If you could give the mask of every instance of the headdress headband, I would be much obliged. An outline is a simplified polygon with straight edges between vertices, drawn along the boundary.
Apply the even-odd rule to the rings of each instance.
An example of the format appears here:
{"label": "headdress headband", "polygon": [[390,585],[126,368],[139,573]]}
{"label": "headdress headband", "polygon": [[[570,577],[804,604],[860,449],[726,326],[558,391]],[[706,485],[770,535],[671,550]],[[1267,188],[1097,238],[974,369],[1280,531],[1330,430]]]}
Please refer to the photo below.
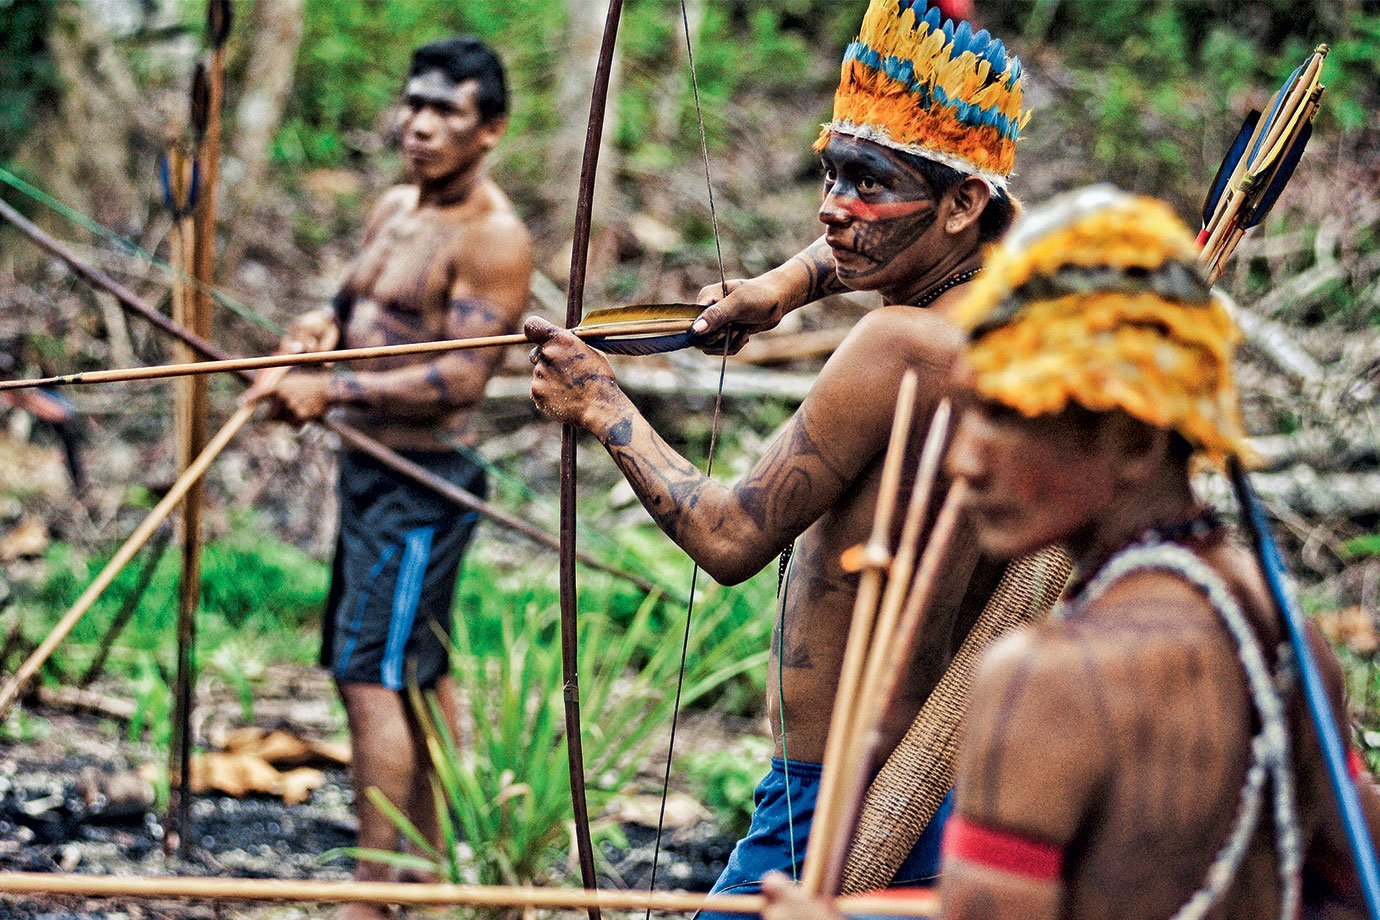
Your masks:
{"label": "headdress headband", "polygon": [[832,119],[815,145],[821,150],[830,132],[851,135],[934,160],[966,174],[979,176],[995,188],[1004,189],[1014,166],[1016,141],[1027,119],[1022,112],[1021,62],[985,30],[974,33],[968,23],[942,19],[939,9],[926,9],[925,0],[871,0],[857,39],[846,49]]}
{"label": "headdress headband", "polygon": [[1072,401],[1094,411],[1121,410],[1155,426],[1177,431],[1215,463],[1243,452],[1244,439],[1230,363],[1237,332],[1223,302],[1212,295],[1199,266],[1193,235],[1164,202],[1096,185],[1057,198],[1021,218],[1001,246],[994,250],[958,310],[958,320],[971,333],[967,353],[978,393],[1032,416],[1057,413]]}

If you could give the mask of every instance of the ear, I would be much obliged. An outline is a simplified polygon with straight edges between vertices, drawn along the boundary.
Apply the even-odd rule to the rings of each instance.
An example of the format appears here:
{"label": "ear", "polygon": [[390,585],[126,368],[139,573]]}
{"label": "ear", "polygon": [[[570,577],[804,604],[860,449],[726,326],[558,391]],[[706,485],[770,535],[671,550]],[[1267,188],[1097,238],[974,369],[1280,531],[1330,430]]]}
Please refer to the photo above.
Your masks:
{"label": "ear", "polygon": [[506,132],[509,125],[509,116],[505,114],[491,118],[481,124],[479,128],[479,139],[487,151],[495,148]]}
{"label": "ear", "polygon": [[948,234],[957,236],[976,224],[991,198],[991,190],[985,181],[974,176],[967,176],[950,191],[949,196],[951,205],[943,227]]}
{"label": "ear", "polygon": [[1141,483],[1152,477],[1162,473],[1171,453],[1171,431],[1151,425],[1121,412],[1113,412],[1106,422],[1102,447],[1113,452],[1116,457],[1114,469],[1116,477],[1120,482],[1128,485]]}

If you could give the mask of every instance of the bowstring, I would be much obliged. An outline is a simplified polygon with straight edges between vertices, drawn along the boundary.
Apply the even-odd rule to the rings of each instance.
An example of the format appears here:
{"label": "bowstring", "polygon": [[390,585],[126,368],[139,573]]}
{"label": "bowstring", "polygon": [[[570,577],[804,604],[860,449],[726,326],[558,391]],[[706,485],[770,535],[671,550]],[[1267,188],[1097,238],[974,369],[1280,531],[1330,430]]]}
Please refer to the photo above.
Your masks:
{"label": "bowstring", "polygon": [[[689,645],[700,565],[695,561],[692,571],[680,660],[669,737],[648,890],[655,891],[675,744]],[[715,204],[712,178],[689,21],[685,0],[679,0],[704,170],[715,250],[721,285],[721,297],[727,294],[726,276]],[[712,476],[719,429],[727,361],[732,338],[725,334],[712,417],[705,476]],[[645,915],[645,920],[650,920],[650,908]]]}

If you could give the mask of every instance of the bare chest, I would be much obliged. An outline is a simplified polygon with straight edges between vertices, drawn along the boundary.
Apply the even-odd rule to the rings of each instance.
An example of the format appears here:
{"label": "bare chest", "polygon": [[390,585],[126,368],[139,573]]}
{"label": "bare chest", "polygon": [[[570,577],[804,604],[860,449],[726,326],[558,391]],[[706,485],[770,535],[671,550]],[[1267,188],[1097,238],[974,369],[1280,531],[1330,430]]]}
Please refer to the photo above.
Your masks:
{"label": "bare chest", "polygon": [[352,300],[347,332],[351,345],[386,344],[435,338],[444,330],[448,302],[460,269],[463,233],[458,226],[432,215],[401,214],[388,220],[367,244],[345,286],[344,293]]}

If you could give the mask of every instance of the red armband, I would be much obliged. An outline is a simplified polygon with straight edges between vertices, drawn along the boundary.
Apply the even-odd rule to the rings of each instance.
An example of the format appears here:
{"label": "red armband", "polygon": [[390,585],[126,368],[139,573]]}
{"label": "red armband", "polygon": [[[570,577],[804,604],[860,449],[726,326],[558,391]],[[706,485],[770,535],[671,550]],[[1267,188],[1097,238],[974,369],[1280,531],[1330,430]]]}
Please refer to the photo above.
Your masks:
{"label": "red armband", "polygon": [[1063,852],[1061,847],[1021,835],[980,825],[956,815],[950,819],[944,836],[943,851],[945,859],[955,858],[981,866],[1039,881],[1054,881],[1061,877],[1063,865]]}
{"label": "red armband", "polygon": [[1348,747],[1346,760],[1348,773],[1353,781],[1357,781],[1368,774],[1368,769],[1363,757],[1357,749],[1353,747]]}

